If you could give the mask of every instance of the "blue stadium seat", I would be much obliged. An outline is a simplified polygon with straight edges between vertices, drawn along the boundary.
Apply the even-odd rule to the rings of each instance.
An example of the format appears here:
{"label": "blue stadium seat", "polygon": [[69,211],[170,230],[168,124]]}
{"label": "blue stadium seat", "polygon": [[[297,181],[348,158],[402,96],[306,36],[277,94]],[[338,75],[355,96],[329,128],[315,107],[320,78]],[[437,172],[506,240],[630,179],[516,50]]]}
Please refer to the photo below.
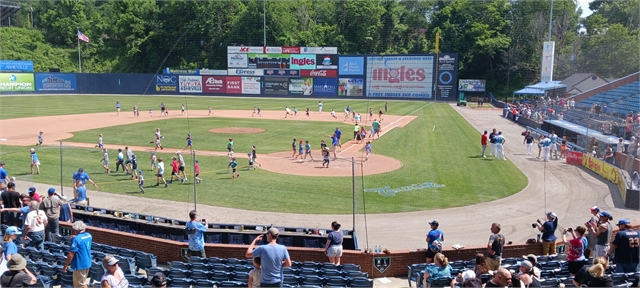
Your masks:
{"label": "blue stadium seat", "polygon": [[244,244],[243,235],[241,234],[230,234],[228,235],[229,239],[229,244]]}
{"label": "blue stadium seat", "polygon": [[135,275],[137,271],[137,269],[135,259],[131,258],[120,258],[119,261],[118,265],[122,270],[125,275]]}
{"label": "blue stadium seat", "polygon": [[221,238],[222,240],[222,235],[220,234],[215,234],[211,235],[205,235],[205,243],[222,243]]}
{"label": "blue stadium seat", "polygon": [[326,286],[335,287],[345,287],[349,284],[349,280],[351,279],[340,277],[327,277],[326,280]]}
{"label": "blue stadium seat", "polygon": [[169,263],[171,267],[171,270],[178,269],[186,270],[190,270],[191,268],[191,267],[190,263],[183,262],[179,261],[173,261]]}
{"label": "blue stadium seat", "polygon": [[353,287],[373,287],[373,280],[365,278],[355,278],[351,281],[350,286]]}
{"label": "blue stadium seat", "polygon": [[211,278],[211,273],[208,271],[204,270],[200,270],[192,269],[191,271],[190,278],[191,278],[195,280],[207,280]]}
{"label": "blue stadium seat", "polygon": [[427,263],[422,263],[420,264],[411,264],[413,265],[407,267],[408,272],[407,276],[408,284],[409,287],[412,287],[412,281],[418,284],[415,286],[420,286],[420,283],[418,283],[418,272],[422,271],[427,267]]}
{"label": "blue stadium seat", "polygon": [[194,288],[211,288],[215,286],[219,286],[219,282],[217,282],[212,280],[198,279],[200,280],[195,280]]}
{"label": "blue stadium seat", "polygon": [[349,271],[359,271],[361,270],[361,266],[356,264],[346,263],[348,264],[344,264],[340,267],[342,267],[342,270]]}
{"label": "blue stadium seat", "polygon": [[315,275],[317,276],[313,276],[309,275],[311,276],[304,276],[303,285],[307,285],[324,286],[325,284],[325,279],[322,277]]}
{"label": "blue stadium seat", "polygon": [[249,275],[249,274],[245,272],[235,272],[233,277],[233,281],[237,281],[246,283],[247,281],[248,283]]}
{"label": "blue stadium seat", "polygon": [[135,258],[137,267],[144,269],[150,269],[148,268],[156,267],[157,263],[157,258],[155,255],[148,253],[138,252],[140,253],[137,253]]}
{"label": "blue stadium seat", "polygon": [[239,265],[243,265],[247,264],[247,260],[245,259],[232,258],[228,258],[226,264],[232,266]]}
{"label": "blue stadium seat", "polygon": [[[194,283],[194,282],[192,279],[188,278],[169,278],[171,279],[170,284],[171,287],[188,287]],[[168,281],[167,281],[168,283],[170,282]]]}

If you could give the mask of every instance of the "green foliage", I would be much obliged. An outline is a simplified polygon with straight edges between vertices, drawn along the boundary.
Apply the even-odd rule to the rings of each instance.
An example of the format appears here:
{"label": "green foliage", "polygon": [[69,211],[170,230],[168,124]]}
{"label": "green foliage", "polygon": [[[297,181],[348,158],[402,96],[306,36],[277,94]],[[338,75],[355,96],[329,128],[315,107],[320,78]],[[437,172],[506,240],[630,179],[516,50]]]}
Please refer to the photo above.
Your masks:
{"label": "green foliage", "polygon": [[60,68],[63,72],[77,71],[77,50],[66,48],[54,47],[45,41],[43,34],[39,31],[22,28],[10,28],[4,27],[0,29],[0,43],[2,43],[1,56],[2,59],[22,60],[33,60],[35,71],[48,71],[49,68]]}

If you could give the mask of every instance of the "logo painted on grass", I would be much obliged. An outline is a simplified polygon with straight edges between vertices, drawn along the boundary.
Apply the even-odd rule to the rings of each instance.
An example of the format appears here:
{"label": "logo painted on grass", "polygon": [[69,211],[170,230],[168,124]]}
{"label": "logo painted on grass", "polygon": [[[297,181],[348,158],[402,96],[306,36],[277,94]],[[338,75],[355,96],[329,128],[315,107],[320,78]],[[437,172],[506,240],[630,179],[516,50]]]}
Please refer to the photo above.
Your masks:
{"label": "logo painted on grass", "polygon": [[423,182],[425,183],[415,184],[393,189],[392,190],[390,186],[386,186],[381,188],[375,188],[365,189],[364,192],[376,192],[383,196],[394,196],[400,192],[405,192],[415,190],[434,188],[442,188],[446,186],[444,185],[428,182]]}

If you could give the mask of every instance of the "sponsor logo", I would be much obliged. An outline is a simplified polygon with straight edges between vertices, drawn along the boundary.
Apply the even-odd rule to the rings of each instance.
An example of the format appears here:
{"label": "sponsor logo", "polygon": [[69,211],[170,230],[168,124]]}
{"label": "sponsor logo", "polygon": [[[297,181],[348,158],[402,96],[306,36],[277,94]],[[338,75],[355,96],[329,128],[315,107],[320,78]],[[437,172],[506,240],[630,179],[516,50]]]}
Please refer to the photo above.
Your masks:
{"label": "sponsor logo", "polygon": [[156,83],[161,84],[171,84],[175,85],[177,82],[177,78],[176,76],[162,75],[157,75],[156,78]]}
{"label": "sponsor logo", "polygon": [[264,71],[265,70],[259,69],[229,69],[228,72],[229,72],[228,75],[250,76],[259,76],[263,75]]}
{"label": "sponsor logo", "polygon": [[315,65],[315,59],[303,57],[304,58],[292,58],[291,61],[292,64],[302,66]]}
{"label": "sponsor logo", "polygon": [[321,65],[330,66],[332,64],[331,59],[332,58],[328,55],[324,56],[324,57]]}
{"label": "sponsor logo", "polygon": [[283,50],[283,48],[281,47],[266,47],[265,50],[266,54],[267,53],[281,54]]}
{"label": "sponsor logo", "polygon": [[398,83],[406,81],[416,81],[420,82],[426,79],[425,69],[421,68],[416,69],[410,68],[406,68],[404,65],[398,68],[378,68],[373,71],[373,80],[378,81],[387,81],[390,83]]}
{"label": "sponsor logo", "polygon": [[208,79],[207,80],[205,83],[207,85],[211,85],[216,86],[224,84],[222,83],[224,82],[220,79],[216,79],[212,77]]}
{"label": "sponsor logo", "polygon": [[282,47],[282,54],[299,54],[300,52],[300,47]]}
{"label": "sponsor logo", "polygon": [[417,190],[427,189],[434,188],[441,188],[445,187],[445,185],[429,182],[422,183],[416,184],[411,184],[411,185],[393,189],[389,186],[385,186],[380,188],[375,188],[365,189],[364,192],[370,192],[377,193],[382,196],[394,196],[400,192],[407,192]]}
{"label": "sponsor logo", "polygon": [[232,58],[229,59],[236,60],[243,60],[245,59],[243,55],[239,54],[236,54],[230,57]]}
{"label": "sponsor logo", "polygon": [[567,163],[577,165],[581,165],[583,161],[583,153],[579,152],[571,151],[567,151],[566,162]]}
{"label": "sponsor logo", "polygon": [[337,77],[337,70],[301,70],[300,75],[306,77]]}

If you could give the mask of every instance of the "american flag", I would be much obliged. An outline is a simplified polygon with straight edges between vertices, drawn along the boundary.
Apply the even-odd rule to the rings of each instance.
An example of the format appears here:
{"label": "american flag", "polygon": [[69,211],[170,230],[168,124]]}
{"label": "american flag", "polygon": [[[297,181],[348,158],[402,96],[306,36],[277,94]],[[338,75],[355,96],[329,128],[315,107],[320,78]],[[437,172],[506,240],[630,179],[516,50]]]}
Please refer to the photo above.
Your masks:
{"label": "american flag", "polygon": [[78,30],[78,38],[79,40],[87,43],[89,42],[89,38],[88,37]]}

